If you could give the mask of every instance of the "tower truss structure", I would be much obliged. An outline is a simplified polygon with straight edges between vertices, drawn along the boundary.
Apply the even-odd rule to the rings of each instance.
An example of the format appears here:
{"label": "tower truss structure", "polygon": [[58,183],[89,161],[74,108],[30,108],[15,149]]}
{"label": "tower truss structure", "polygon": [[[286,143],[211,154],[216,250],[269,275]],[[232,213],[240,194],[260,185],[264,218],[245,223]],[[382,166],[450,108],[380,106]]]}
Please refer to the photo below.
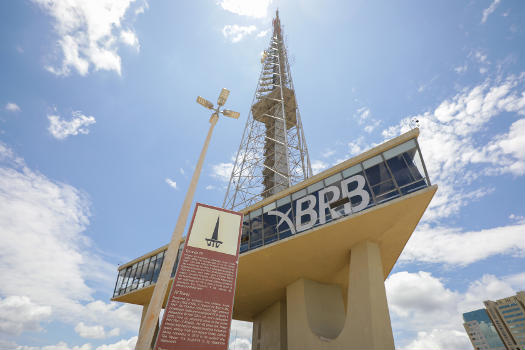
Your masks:
{"label": "tower truss structure", "polygon": [[240,210],[306,179],[312,175],[312,170],[296,97],[278,12],[273,21],[273,33],[268,48],[264,52],[261,59],[262,67],[256,90],[230,178],[224,202],[222,207],[236,210]]}

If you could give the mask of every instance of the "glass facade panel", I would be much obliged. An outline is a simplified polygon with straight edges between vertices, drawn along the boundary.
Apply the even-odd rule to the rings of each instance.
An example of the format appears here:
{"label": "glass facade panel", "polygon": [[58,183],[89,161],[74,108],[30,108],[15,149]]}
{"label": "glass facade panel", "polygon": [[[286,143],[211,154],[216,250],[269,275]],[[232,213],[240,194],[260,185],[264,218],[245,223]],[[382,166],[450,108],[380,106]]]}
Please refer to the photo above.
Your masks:
{"label": "glass facade panel", "polygon": [[385,159],[389,159],[393,157],[403,153],[411,149],[413,149],[418,148],[414,139],[412,139],[402,144],[384,152],[383,155]]}
{"label": "glass facade panel", "polygon": [[366,169],[371,167],[382,162],[383,161],[381,156],[379,155],[377,156],[376,156],[364,161],[363,164],[364,168]]}
{"label": "glass facade panel", "polygon": [[[430,182],[426,175],[423,162],[419,152],[416,140],[413,139],[347,168],[311,185],[246,214],[243,219],[240,252],[241,253],[284,239],[346,216],[354,214],[374,206],[429,186]],[[114,296],[121,295],[135,289],[143,288],[157,281],[164,256],[164,251],[119,271]],[[183,246],[181,244],[172,275],[174,276]]]}
{"label": "glass facade panel", "polygon": [[351,167],[347,169],[346,169],[342,172],[343,178],[347,178],[358,173],[362,171],[361,163],[356,165]]}
{"label": "glass facade panel", "polygon": [[323,181],[320,181],[316,183],[307,187],[307,191],[308,193],[312,193],[319,190],[320,189],[324,187]]}

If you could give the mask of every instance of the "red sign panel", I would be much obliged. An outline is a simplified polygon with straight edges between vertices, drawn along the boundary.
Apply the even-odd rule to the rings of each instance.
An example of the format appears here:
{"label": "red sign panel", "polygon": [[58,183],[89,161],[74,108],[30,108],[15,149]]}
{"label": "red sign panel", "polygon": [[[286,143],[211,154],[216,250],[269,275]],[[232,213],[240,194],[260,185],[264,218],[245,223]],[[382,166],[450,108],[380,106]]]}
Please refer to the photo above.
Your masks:
{"label": "red sign panel", "polygon": [[155,346],[155,350],[194,349],[219,350],[226,350],[228,346],[239,253],[239,249],[242,226],[242,214],[215,207],[197,203],[183,251],[179,263]]}

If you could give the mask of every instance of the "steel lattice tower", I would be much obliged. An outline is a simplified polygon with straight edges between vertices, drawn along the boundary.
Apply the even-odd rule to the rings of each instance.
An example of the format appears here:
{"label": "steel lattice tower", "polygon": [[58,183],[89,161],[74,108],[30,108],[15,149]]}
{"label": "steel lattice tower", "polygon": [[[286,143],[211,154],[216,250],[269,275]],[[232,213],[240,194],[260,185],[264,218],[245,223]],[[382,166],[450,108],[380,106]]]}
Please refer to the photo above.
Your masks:
{"label": "steel lattice tower", "polygon": [[268,49],[264,51],[261,61],[262,67],[256,90],[230,179],[223,205],[222,207],[237,210],[242,209],[306,179],[312,175],[311,165],[296,98],[281,27],[278,10],[273,21],[273,32]]}

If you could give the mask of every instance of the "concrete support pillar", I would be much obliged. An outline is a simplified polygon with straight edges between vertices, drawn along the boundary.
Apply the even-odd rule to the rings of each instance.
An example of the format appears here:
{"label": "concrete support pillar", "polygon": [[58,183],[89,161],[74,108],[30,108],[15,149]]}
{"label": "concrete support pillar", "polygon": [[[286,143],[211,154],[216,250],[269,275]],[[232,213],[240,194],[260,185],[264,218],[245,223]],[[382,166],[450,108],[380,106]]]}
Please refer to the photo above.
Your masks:
{"label": "concrete support pillar", "polygon": [[287,335],[288,349],[394,349],[394,344],[384,284],[384,276],[379,248],[377,243],[366,241],[355,245],[350,251],[349,282],[347,296],[347,306],[345,314],[342,291],[340,285],[328,285],[305,279],[300,279],[288,286],[286,291],[287,311]]}
{"label": "concrete support pillar", "polygon": [[273,349],[279,349],[283,350],[287,349],[286,312],[286,305],[285,301],[278,301],[270,306],[254,318],[252,338],[252,350]]}

